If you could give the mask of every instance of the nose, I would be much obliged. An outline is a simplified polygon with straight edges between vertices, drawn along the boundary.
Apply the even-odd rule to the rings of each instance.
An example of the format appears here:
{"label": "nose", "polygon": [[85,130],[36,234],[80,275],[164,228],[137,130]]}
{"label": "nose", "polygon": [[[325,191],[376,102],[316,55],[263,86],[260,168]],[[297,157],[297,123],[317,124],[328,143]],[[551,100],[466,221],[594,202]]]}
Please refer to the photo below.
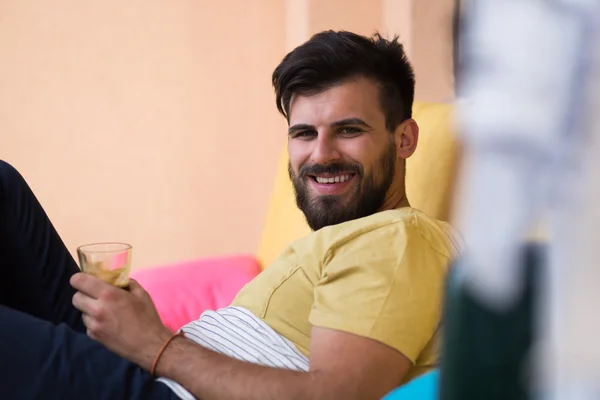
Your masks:
{"label": "nose", "polygon": [[326,135],[319,135],[317,139],[318,140],[314,140],[315,146],[311,155],[311,159],[312,163],[324,165],[341,159],[341,154],[337,148],[335,141]]}

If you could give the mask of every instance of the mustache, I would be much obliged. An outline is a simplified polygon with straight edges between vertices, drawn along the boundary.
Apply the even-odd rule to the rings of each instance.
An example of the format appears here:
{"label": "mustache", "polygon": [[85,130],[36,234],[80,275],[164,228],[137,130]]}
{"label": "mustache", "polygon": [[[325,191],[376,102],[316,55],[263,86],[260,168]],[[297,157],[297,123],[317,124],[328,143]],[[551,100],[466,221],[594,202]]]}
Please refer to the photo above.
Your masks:
{"label": "mustache", "polygon": [[321,164],[304,165],[299,169],[298,174],[299,177],[305,177],[309,175],[330,174],[347,173],[351,173],[355,174],[362,175],[363,170],[361,165],[357,163],[334,163],[336,164],[319,165]]}

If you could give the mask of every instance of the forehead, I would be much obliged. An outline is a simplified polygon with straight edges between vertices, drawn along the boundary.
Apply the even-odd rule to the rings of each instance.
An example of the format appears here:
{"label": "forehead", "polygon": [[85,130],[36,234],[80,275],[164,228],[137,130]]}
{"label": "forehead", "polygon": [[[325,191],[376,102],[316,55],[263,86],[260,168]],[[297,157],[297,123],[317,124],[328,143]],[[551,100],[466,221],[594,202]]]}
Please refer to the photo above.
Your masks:
{"label": "forehead", "polygon": [[380,106],[378,85],[372,81],[365,78],[355,80],[340,84],[320,93],[309,95],[294,95],[290,102],[289,114],[290,126],[297,124],[321,125],[347,118],[360,118],[371,124],[384,121],[384,115]]}

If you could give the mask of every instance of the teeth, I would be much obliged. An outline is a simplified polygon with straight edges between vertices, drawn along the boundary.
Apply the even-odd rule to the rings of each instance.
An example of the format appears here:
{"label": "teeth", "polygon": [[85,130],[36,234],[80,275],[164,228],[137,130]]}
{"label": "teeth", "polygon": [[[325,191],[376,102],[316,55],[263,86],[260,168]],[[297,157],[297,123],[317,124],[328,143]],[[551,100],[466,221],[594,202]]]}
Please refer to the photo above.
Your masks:
{"label": "teeth", "polygon": [[330,183],[328,184],[337,183],[341,183],[346,181],[350,179],[352,175],[341,175],[343,176],[327,177],[328,178],[322,177],[316,177],[317,182],[320,183]]}

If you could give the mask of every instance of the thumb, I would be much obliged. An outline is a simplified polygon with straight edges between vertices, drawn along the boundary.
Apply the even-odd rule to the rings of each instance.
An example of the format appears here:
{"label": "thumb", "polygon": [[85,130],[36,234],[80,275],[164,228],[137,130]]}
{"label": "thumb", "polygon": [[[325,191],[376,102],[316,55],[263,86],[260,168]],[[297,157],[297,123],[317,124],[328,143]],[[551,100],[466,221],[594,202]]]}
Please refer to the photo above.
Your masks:
{"label": "thumb", "polygon": [[129,292],[136,297],[143,297],[148,295],[144,288],[135,280],[130,278],[128,286],[129,286]]}

